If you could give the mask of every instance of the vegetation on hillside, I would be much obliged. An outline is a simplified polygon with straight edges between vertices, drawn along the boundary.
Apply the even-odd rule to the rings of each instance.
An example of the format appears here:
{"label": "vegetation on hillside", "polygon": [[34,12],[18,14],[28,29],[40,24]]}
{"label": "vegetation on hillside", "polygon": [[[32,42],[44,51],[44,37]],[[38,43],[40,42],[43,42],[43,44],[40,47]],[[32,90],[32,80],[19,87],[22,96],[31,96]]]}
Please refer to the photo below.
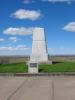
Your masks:
{"label": "vegetation on hillside", "polygon": [[52,65],[47,64],[43,64],[39,66],[39,71],[42,72],[48,72],[46,73],[53,72],[75,72],[75,62],[58,62],[60,63],[50,64]]}
{"label": "vegetation on hillside", "polygon": [[28,69],[26,63],[14,63],[12,64],[0,64],[0,73],[23,73],[27,72]]}
{"label": "vegetation on hillside", "polygon": [[[44,73],[57,72],[75,72],[75,62],[58,62],[60,63],[55,63],[51,65],[47,64],[43,64],[39,65],[39,71],[40,73]],[[27,63],[16,63],[12,64],[0,64],[0,73],[24,73],[28,72],[28,68],[26,64]]]}

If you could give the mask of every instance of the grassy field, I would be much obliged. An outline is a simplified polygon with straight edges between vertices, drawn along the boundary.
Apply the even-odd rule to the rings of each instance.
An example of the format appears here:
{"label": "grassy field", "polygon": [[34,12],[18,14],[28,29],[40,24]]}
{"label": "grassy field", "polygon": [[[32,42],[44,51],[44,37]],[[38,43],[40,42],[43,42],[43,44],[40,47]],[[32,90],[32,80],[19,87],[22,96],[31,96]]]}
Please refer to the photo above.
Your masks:
{"label": "grassy field", "polygon": [[23,73],[27,72],[28,69],[25,63],[16,63],[12,64],[1,64],[0,67],[0,73]]}
{"label": "grassy field", "polygon": [[39,71],[42,72],[48,73],[51,72],[75,72],[75,62],[58,62],[60,63],[56,63],[51,65],[45,64],[47,65],[40,65],[39,67]]}
{"label": "grassy field", "polygon": [[[51,65],[45,64],[39,65],[39,72],[49,73],[52,72],[75,72],[75,62],[59,62],[61,63],[56,63]],[[28,71],[27,65],[24,63],[16,63],[14,64],[0,64],[0,73],[24,73]]]}

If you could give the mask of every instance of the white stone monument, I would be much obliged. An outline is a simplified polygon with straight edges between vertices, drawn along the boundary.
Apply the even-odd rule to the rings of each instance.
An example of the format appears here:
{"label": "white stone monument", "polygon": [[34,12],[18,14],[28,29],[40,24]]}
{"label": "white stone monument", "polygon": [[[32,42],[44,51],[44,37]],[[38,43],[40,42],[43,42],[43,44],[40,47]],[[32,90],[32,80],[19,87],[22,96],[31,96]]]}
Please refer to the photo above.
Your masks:
{"label": "white stone monument", "polygon": [[[29,66],[28,69],[29,73],[38,73],[38,65],[35,65],[36,62],[38,64],[39,63],[48,62],[48,55],[47,50],[46,39],[45,35],[44,28],[35,28],[33,34],[33,40],[32,49],[32,53],[30,57]],[[30,65],[31,63],[35,63],[31,65],[34,65],[32,66]]]}
{"label": "white stone monument", "polygon": [[33,34],[33,40],[32,49],[32,53],[30,57],[30,61],[35,61],[39,63],[42,62],[47,62],[48,60],[48,55],[47,50],[46,39],[45,35],[44,28],[35,28]]}

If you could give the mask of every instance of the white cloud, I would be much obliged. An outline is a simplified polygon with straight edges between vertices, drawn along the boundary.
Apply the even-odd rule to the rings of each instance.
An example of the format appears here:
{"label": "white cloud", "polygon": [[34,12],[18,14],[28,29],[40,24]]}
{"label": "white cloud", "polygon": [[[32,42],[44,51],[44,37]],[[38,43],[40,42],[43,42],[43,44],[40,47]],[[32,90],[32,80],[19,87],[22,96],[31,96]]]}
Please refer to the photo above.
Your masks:
{"label": "white cloud", "polygon": [[25,4],[34,3],[36,1],[32,0],[24,0],[23,3]]}
{"label": "white cloud", "polygon": [[2,38],[1,39],[0,37],[0,42],[2,42],[6,40]]}
{"label": "white cloud", "polygon": [[75,22],[71,22],[69,23],[65,26],[64,27],[63,29],[62,27],[63,30],[68,31],[75,32]]}
{"label": "white cloud", "polygon": [[15,47],[9,46],[4,46],[0,47],[0,50],[9,51],[16,51],[21,50],[25,50],[30,49],[25,45],[19,45]]}
{"label": "white cloud", "polygon": [[16,42],[20,40],[22,40],[16,37],[10,37],[9,40],[11,40],[12,42]]}
{"label": "white cloud", "polygon": [[20,9],[10,15],[13,17],[19,19],[28,19],[34,21],[38,19],[42,16],[41,12],[38,10],[30,10]]}
{"label": "white cloud", "polygon": [[25,45],[18,45],[16,48],[16,50],[25,50],[30,49]]}
{"label": "white cloud", "polygon": [[67,2],[72,0],[47,0],[50,2]]}
{"label": "white cloud", "polygon": [[13,47],[11,46],[4,46],[0,47],[0,56],[3,56],[8,55],[6,56],[13,55],[24,55],[22,56],[27,55],[31,54],[30,53],[30,48],[25,45],[18,45]]}
{"label": "white cloud", "polygon": [[8,51],[12,50],[12,47],[6,46],[2,46],[1,48],[0,46],[0,50],[1,50],[4,51],[2,50]]}
{"label": "white cloud", "polygon": [[43,1],[47,2],[45,1],[54,3],[58,2],[60,3],[67,2],[69,4],[74,1],[72,0],[41,0]]}
{"label": "white cloud", "polygon": [[32,27],[28,28],[24,27],[16,28],[18,27],[12,28],[14,27],[10,27],[6,29],[2,32],[5,34],[16,35],[28,35],[33,33],[33,29],[35,28]]}

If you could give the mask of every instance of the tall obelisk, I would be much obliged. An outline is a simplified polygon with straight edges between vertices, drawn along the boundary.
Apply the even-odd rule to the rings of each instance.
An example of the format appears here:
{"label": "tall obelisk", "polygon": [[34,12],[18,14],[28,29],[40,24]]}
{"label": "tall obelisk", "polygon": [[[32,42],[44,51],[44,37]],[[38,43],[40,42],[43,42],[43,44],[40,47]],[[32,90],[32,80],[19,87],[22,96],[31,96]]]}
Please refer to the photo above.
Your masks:
{"label": "tall obelisk", "polygon": [[44,28],[35,28],[33,34],[33,40],[32,49],[32,53],[30,57],[29,65],[28,70],[29,73],[38,73],[38,63],[48,62],[48,55],[47,50],[46,39],[45,35]]}
{"label": "tall obelisk", "polygon": [[32,53],[30,57],[30,61],[35,61],[39,63],[42,62],[47,62],[48,60],[48,56],[47,47],[45,33],[44,28],[35,28],[33,34],[33,40],[32,49]]}

